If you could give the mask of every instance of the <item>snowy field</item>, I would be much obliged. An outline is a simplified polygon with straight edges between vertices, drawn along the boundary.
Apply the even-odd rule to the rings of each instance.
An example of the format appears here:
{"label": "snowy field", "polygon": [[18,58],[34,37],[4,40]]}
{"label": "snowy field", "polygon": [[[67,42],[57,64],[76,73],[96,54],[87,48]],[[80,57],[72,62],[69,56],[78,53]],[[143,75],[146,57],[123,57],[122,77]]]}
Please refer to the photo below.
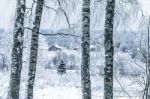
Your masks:
{"label": "snowy field", "polygon": [[[58,75],[56,70],[41,70],[39,67],[37,70],[37,74],[35,82],[34,93],[34,99],[82,99],[81,91],[80,78],[80,71],[78,70],[68,70],[66,74],[62,75]],[[114,99],[139,99],[141,98],[137,98],[140,96],[141,92],[140,90],[142,90],[138,82],[133,82],[137,80],[135,78],[123,77],[121,78],[117,78],[119,81],[119,84],[115,79],[114,88]],[[103,99],[103,77],[98,75],[94,75],[96,76],[91,76],[92,86],[92,99]],[[5,99],[7,94],[8,88],[9,77],[8,72],[0,72],[0,99]],[[28,73],[24,72],[21,74],[25,77],[21,79],[21,88],[20,99],[25,99],[26,79],[27,79],[25,75]],[[121,82],[121,87],[120,84]]]}
{"label": "snowy field", "polygon": [[[34,99],[82,99],[81,84],[80,79],[80,62],[81,64],[80,56],[80,52],[78,51],[73,50],[69,50],[62,48],[63,50],[62,52],[48,51],[48,47],[40,46],[39,60],[37,66],[37,70],[34,89]],[[139,69],[135,63],[128,61],[129,60],[135,61],[131,57],[129,53],[125,53],[117,52],[115,55],[115,61],[114,65],[115,69],[114,68],[115,72],[120,70],[119,67],[124,69],[126,73],[132,73],[138,72],[142,76],[132,76],[128,75],[126,76],[122,76],[118,73],[120,72],[114,73],[114,99],[141,99],[142,91],[143,88],[144,90],[144,84],[143,86],[144,81],[142,77],[143,72],[141,68]],[[99,52],[91,52],[91,74],[92,94],[92,99],[103,99],[103,88],[104,90],[103,81],[103,77],[100,72],[102,72],[104,68],[95,67],[100,65],[101,64],[100,66],[103,66],[104,62],[104,52],[102,48],[101,50],[103,51]],[[63,75],[58,75],[56,69],[56,67],[52,66],[53,70],[49,68],[50,69],[45,69],[45,67],[49,62],[53,63],[55,57],[60,57],[67,60],[68,65],[70,61],[73,61],[75,65],[77,64],[77,66],[76,70],[67,70],[67,73]],[[10,73],[7,71],[0,71],[0,99],[6,99],[7,93],[8,92],[9,76]],[[25,99],[26,88],[28,72],[28,64],[29,58],[28,56],[24,57],[25,63],[23,64],[22,73],[20,95],[20,99]],[[137,61],[136,62],[141,65],[144,66],[143,62]],[[55,65],[56,66],[59,62],[59,58],[58,61]],[[74,61],[71,56],[76,56],[74,57],[73,57]]]}

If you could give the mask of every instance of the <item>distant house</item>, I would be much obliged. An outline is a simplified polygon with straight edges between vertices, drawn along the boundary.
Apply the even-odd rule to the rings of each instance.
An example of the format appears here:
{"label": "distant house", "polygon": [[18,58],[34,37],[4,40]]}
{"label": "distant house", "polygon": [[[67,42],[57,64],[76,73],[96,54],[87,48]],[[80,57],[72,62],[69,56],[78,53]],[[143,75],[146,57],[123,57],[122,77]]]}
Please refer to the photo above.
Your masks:
{"label": "distant house", "polygon": [[62,49],[56,46],[57,45],[53,45],[47,50],[52,51],[61,51]]}
{"label": "distant house", "polygon": [[73,50],[79,50],[79,48],[73,48]]}

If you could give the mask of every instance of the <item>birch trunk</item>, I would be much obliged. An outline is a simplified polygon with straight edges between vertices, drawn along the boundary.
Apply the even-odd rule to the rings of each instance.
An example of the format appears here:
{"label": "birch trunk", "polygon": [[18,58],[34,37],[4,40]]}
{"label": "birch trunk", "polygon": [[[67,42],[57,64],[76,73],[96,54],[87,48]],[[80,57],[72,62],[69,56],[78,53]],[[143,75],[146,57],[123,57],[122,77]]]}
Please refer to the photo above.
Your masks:
{"label": "birch trunk", "polygon": [[24,28],[24,24],[25,8],[25,0],[17,0],[17,7],[16,12],[17,10],[16,16],[14,28],[13,37],[13,44],[14,42],[12,50],[12,56],[11,71],[10,77],[9,88],[7,99],[19,99],[20,83],[21,72],[22,66],[22,60],[23,44]]}
{"label": "birch trunk", "polygon": [[27,97],[25,98],[29,99],[33,99],[33,90],[35,77],[36,71],[37,58],[38,50],[38,42],[39,32],[41,20],[43,8],[44,2],[44,0],[37,0],[36,10],[35,15],[35,19],[33,25],[34,25],[32,30],[31,45],[30,51],[31,49],[30,56],[29,71],[28,75],[29,79],[28,78],[27,93]]}
{"label": "birch trunk", "polygon": [[147,62],[147,70],[148,68],[147,75],[147,84],[146,88],[147,86],[146,91],[146,99],[150,99],[150,46],[149,42],[150,40],[149,36],[150,36],[149,32],[150,32],[149,30],[150,26],[150,17],[149,17],[148,30],[148,49]]}
{"label": "birch trunk", "polygon": [[114,52],[113,37],[113,24],[114,16],[115,4],[115,0],[107,0],[106,12],[105,21],[105,29],[104,38],[105,54],[105,66],[104,73],[105,71],[104,80],[104,99],[113,99],[113,58]]}
{"label": "birch trunk", "polygon": [[81,83],[82,87],[82,99],[91,99],[91,89],[90,74],[90,68],[89,70],[90,66],[90,0],[83,0],[82,11],[82,42],[81,46],[82,50],[82,56],[81,71],[81,82],[82,84]]}

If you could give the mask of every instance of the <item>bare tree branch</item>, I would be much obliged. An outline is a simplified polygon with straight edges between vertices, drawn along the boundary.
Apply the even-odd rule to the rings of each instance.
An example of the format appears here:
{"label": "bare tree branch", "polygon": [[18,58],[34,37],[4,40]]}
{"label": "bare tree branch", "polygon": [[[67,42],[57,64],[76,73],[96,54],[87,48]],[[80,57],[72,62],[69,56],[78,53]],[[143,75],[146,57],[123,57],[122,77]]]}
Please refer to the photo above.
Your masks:
{"label": "bare tree branch", "polygon": [[57,0],[61,11],[62,11],[65,17],[69,27],[70,29],[71,25],[70,27],[69,17],[67,15],[67,14],[63,8],[62,8],[60,0]]}
{"label": "bare tree branch", "polygon": [[[121,84],[115,74],[114,75],[114,76],[120,87],[124,92],[128,95],[129,99],[131,99],[131,97],[129,93],[124,89],[126,88],[123,88],[122,84]],[[115,71],[114,70],[114,72],[115,72]]]}
{"label": "bare tree branch", "polygon": [[44,7],[46,8],[54,11],[57,12],[57,10],[52,7],[49,6],[44,3]]}

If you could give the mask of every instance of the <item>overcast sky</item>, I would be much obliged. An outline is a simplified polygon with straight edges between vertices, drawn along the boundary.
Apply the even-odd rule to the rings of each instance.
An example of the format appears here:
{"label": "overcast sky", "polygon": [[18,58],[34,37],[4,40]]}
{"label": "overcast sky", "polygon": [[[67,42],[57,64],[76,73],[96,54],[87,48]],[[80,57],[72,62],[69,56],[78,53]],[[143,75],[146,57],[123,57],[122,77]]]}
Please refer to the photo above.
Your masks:
{"label": "overcast sky", "polygon": [[[15,8],[15,1],[17,0],[0,0],[0,28],[8,28],[12,27],[12,24],[11,24],[14,17],[12,16],[14,16]],[[140,0],[142,4],[143,10],[146,15],[150,15],[150,0]]]}

